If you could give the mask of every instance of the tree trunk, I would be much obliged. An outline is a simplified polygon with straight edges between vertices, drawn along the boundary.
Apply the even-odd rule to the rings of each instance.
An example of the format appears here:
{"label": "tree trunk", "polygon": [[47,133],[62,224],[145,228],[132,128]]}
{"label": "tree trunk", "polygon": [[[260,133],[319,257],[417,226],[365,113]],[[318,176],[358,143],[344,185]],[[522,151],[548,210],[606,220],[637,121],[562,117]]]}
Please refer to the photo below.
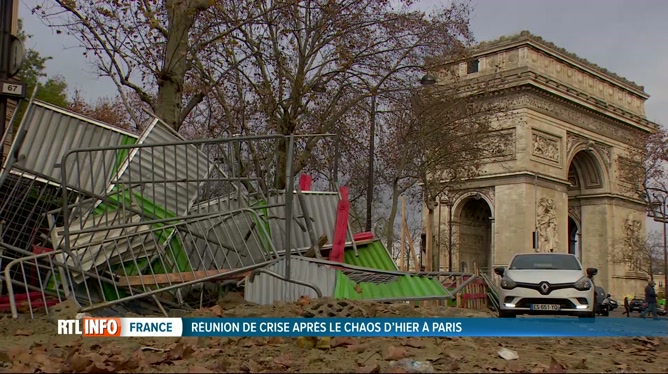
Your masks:
{"label": "tree trunk", "polygon": [[398,185],[398,181],[395,179],[392,186],[392,192],[391,209],[387,225],[386,240],[386,246],[388,250],[392,253],[393,248],[394,230],[394,226],[398,209],[398,204],[400,193]]}
{"label": "tree trunk", "polygon": [[182,123],[183,97],[183,89],[186,73],[188,69],[189,41],[189,33],[194,24],[196,16],[199,11],[196,7],[198,0],[166,0],[165,6],[167,10],[168,22],[168,33],[165,50],[165,54],[162,68],[157,79],[158,89],[155,111],[156,115],[175,130],[179,130]]}
{"label": "tree trunk", "polygon": [[428,210],[426,226],[425,230],[426,238],[426,254],[427,258],[426,271],[430,272],[434,271],[438,271],[438,269],[434,269],[433,265],[435,263],[434,259],[433,242],[433,236],[434,208],[428,203]]}
{"label": "tree trunk", "polygon": [[287,164],[288,160],[287,157],[288,139],[278,139],[277,160],[276,170],[276,174],[274,180],[274,188],[278,190],[284,190],[287,184],[286,174],[287,172]]}

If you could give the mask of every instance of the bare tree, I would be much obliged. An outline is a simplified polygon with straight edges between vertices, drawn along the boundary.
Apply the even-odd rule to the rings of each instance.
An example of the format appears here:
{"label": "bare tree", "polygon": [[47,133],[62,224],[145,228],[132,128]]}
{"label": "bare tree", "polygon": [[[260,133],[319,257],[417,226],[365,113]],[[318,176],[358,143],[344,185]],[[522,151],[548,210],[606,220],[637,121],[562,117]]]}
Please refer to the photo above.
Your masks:
{"label": "bare tree", "polygon": [[[258,12],[251,1],[246,1],[242,19],[231,19],[227,11],[228,2],[217,2],[206,0],[169,0],[147,1],[122,0],[110,1],[93,0],[84,2],[68,0],[44,0],[32,10],[59,33],[65,32],[75,37],[84,49],[84,56],[89,57],[101,76],[109,77],[116,85],[129,113],[136,114],[125,89],[130,89],[163,120],[175,129],[179,129],[193,109],[204,100],[212,88],[218,84],[223,75],[208,68],[209,58],[217,58],[210,53],[233,29],[258,17]],[[133,118],[137,125],[141,124],[140,118]]]}
{"label": "bare tree", "polygon": [[653,231],[647,234],[646,237],[639,232],[627,231],[626,235],[619,239],[612,257],[613,262],[626,265],[628,271],[638,272],[648,275],[652,280],[659,269],[663,268],[663,240],[662,233],[657,231]]}
{"label": "bare tree", "polygon": [[[212,61],[221,72],[231,66],[238,66],[227,74],[228,78],[215,91],[216,108],[233,128],[218,130],[250,134],[275,133],[285,135],[311,133],[340,133],[342,140],[342,163],[339,170],[354,170],[365,148],[370,118],[367,99],[374,97],[381,101],[385,100],[385,93],[408,88],[422,69],[426,57],[436,54],[452,54],[462,49],[471,38],[467,27],[469,7],[461,4],[448,5],[430,14],[409,10],[404,2],[394,3],[375,0],[306,1],[289,2],[272,0],[259,3],[262,16],[254,22],[239,27],[226,38],[224,45],[234,45],[227,54],[218,53],[222,58]],[[314,152],[321,139],[311,138],[297,144],[294,172],[307,171],[316,174],[332,169],[333,151]],[[257,164],[269,180],[265,153],[253,152],[254,160],[238,160],[250,165],[244,169],[251,170]],[[271,172],[271,185],[282,189],[285,184],[284,169]],[[233,19],[242,18],[243,7],[229,6]],[[286,146],[283,142],[276,152],[282,162],[286,156]],[[350,182],[357,179],[348,173]]]}
{"label": "bare tree", "polygon": [[392,192],[391,208],[386,233],[387,246],[391,248],[394,237],[394,226],[399,196],[419,183],[423,201],[428,209],[427,225],[433,225],[433,212],[436,206],[435,200],[440,194],[453,189],[478,175],[482,166],[506,147],[507,139],[498,137],[495,126],[507,112],[507,105],[487,97],[498,86],[500,81],[494,74],[482,81],[468,82],[461,80],[452,73],[454,67],[450,66],[443,74],[450,77],[445,85],[425,90],[415,91],[403,100],[396,102],[399,109],[394,114],[390,134],[394,141],[388,143],[384,157],[385,173],[384,177]]}
{"label": "bare tree", "polygon": [[629,150],[628,155],[618,158],[619,170],[619,178],[623,185],[626,193],[644,200],[649,204],[652,193],[660,192],[658,193],[668,194],[668,184],[666,178],[668,175],[668,134],[663,128],[657,128],[653,133],[642,136],[637,139],[637,144],[633,144]]}

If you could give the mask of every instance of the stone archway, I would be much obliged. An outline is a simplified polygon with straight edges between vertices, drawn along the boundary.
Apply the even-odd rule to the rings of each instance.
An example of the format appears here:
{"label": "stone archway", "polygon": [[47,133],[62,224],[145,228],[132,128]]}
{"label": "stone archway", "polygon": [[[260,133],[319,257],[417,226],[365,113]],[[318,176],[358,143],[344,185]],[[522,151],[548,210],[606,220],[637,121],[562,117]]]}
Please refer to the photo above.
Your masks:
{"label": "stone archway", "polygon": [[580,242],[579,238],[580,234],[579,224],[576,219],[569,215],[568,220],[568,238],[569,240],[568,253],[575,255],[581,260],[582,259],[581,254],[579,243]]}
{"label": "stone archway", "polygon": [[[478,46],[469,58],[480,62],[480,71],[467,73],[465,61],[460,62],[457,71],[464,82],[496,81],[500,72],[508,77],[487,99],[513,111],[510,116],[501,116],[493,121],[496,129],[488,143],[500,146],[487,154],[478,175],[452,188],[447,194],[454,196],[466,191],[464,195],[448,205],[449,222],[452,229],[463,233],[448,236],[463,239],[462,252],[464,256],[489,243],[467,244],[466,235],[481,234],[484,228],[492,227],[491,250],[493,265],[507,265],[514,254],[538,251],[576,252],[584,267],[597,267],[596,282],[612,294],[622,295],[642,292],[644,284],[630,274],[625,265],[617,263],[614,253],[629,227],[641,233],[644,229],[645,204],[637,193],[637,182],[625,175],[622,169],[633,165],[634,152],[643,146],[637,141],[660,127],[646,118],[644,104],[648,97],[642,87],[563,51],[552,44],[527,32],[518,35],[507,37]],[[471,202],[470,191],[485,191],[495,219],[485,223],[467,218],[466,212],[479,210],[482,202]],[[450,75],[436,72],[445,90]],[[464,262],[471,262],[455,260],[455,270]]]}
{"label": "stone archway", "polygon": [[[608,185],[606,179],[608,173],[592,148],[583,146],[575,150],[569,164],[568,171],[568,213],[568,252],[574,254],[583,262],[590,262],[589,258],[591,253],[587,253],[587,246],[597,245],[594,237],[597,233],[589,226],[600,227],[599,222],[591,219],[583,220],[583,203],[585,207],[585,215],[593,216],[587,212],[587,199],[592,196],[596,196],[606,192]],[[596,218],[601,218],[601,214],[595,213]]]}
{"label": "stone archway", "polygon": [[488,202],[478,194],[462,199],[455,211],[458,224],[458,243],[457,264],[460,271],[467,272],[472,272],[478,269],[491,267],[492,252],[492,210]]}
{"label": "stone archway", "polygon": [[571,159],[568,170],[568,181],[570,185],[568,189],[569,198],[588,194],[601,192],[600,190],[605,189],[607,184],[605,180],[606,175],[601,164],[598,160],[593,150],[584,149],[577,151]]}

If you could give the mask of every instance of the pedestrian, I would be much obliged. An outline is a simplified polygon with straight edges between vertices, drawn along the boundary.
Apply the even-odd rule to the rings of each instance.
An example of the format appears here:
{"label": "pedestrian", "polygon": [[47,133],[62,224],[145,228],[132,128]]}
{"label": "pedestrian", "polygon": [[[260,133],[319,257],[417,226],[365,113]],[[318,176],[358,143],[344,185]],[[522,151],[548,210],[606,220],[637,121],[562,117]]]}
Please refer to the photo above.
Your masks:
{"label": "pedestrian", "polygon": [[625,310],[624,315],[625,313],[627,317],[630,317],[630,306],[628,298],[629,297],[625,297],[624,300],[624,308]]}
{"label": "pedestrian", "polygon": [[655,284],[651,279],[645,289],[645,301],[647,305],[645,309],[641,313],[641,318],[645,319],[645,317],[648,312],[653,314],[655,320],[658,320],[657,305],[657,295],[654,288]]}

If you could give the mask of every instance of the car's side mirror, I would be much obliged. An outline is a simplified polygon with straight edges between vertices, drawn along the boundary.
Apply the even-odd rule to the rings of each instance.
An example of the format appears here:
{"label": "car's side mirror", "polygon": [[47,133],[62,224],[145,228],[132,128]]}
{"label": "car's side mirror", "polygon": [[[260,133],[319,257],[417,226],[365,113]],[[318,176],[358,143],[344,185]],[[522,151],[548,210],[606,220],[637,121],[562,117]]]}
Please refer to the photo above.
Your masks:
{"label": "car's side mirror", "polygon": [[611,298],[611,294],[607,294],[608,299],[610,296]]}
{"label": "car's side mirror", "polygon": [[586,271],[588,277],[591,278],[596,275],[597,275],[598,271],[597,268],[587,268]]}
{"label": "car's side mirror", "polygon": [[501,266],[497,266],[499,267],[495,267],[494,270],[495,274],[500,275],[498,276],[503,276],[505,273],[505,267]]}

